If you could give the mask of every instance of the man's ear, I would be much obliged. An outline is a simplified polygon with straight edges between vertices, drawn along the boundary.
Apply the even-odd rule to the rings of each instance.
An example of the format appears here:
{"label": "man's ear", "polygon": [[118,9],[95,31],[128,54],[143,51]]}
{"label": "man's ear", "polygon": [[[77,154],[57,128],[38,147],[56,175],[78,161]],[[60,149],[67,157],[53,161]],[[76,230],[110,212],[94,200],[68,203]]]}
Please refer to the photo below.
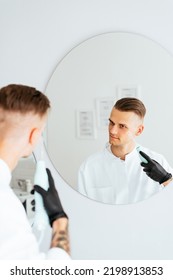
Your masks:
{"label": "man's ear", "polygon": [[144,129],[144,125],[143,124],[139,125],[139,126],[137,130],[135,135],[138,136],[142,133]]}
{"label": "man's ear", "polygon": [[40,129],[36,128],[33,128],[31,132],[30,131],[29,142],[31,146],[35,146],[37,143],[41,135],[41,133]]}

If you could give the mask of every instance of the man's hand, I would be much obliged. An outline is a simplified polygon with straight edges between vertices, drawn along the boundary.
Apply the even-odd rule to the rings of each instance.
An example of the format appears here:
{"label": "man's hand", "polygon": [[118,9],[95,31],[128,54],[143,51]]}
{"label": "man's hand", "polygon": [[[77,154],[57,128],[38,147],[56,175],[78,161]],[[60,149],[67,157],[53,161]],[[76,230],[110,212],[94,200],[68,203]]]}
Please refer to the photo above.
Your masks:
{"label": "man's hand", "polygon": [[55,187],[54,181],[50,171],[49,169],[46,169],[48,177],[49,187],[47,191],[44,190],[41,186],[35,185],[34,186],[34,190],[36,191],[42,196],[43,200],[44,206],[48,215],[50,224],[52,227],[53,222],[58,219],[64,217],[68,219],[68,218],[62,207],[58,193]]}
{"label": "man's hand", "polygon": [[147,163],[141,162],[141,166],[144,167],[143,170],[149,177],[155,181],[160,182],[158,183],[162,184],[172,178],[172,174],[167,172],[158,162],[152,159],[146,154],[144,152],[140,151],[140,154],[149,162]]}

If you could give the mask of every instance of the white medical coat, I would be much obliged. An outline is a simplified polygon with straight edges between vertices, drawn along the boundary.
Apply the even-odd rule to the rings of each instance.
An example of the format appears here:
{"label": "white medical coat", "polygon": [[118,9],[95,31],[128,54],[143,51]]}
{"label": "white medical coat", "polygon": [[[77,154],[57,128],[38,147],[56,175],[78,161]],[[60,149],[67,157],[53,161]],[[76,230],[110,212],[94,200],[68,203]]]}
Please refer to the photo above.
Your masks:
{"label": "white medical coat", "polygon": [[4,161],[0,159],[0,259],[70,259],[69,255],[62,249],[58,248],[51,248],[46,254],[39,251],[39,247],[34,234],[33,233],[25,212],[23,205],[14,193],[10,186],[11,175],[10,171],[8,167]]}
{"label": "white medical coat", "polygon": [[[163,186],[149,178],[143,170],[140,164],[141,162],[139,155],[136,149],[137,145],[132,152],[126,155],[125,160],[121,160],[121,159],[117,157],[111,152],[109,143],[103,151],[90,156],[82,164],[79,170],[78,177],[78,188],[79,192],[86,196],[90,198],[104,203],[115,204],[127,204],[134,203],[139,201],[144,200],[163,189]],[[163,168],[165,168],[167,172],[173,174],[173,169],[169,165],[163,156],[148,149],[140,146],[141,150],[147,154],[161,164]]]}

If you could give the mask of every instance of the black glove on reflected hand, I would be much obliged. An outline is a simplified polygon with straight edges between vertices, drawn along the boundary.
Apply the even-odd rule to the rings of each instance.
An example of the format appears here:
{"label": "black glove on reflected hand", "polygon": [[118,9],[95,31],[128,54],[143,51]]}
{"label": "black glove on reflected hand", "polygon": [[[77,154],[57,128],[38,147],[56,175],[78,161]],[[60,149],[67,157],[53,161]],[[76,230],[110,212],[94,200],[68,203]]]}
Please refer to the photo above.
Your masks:
{"label": "black glove on reflected hand", "polygon": [[167,172],[158,162],[152,159],[146,154],[144,152],[140,151],[140,154],[149,162],[147,163],[141,162],[141,166],[144,167],[143,170],[149,177],[155,181],[159,182],[161,184],[172,178],[172,174]]}
{"label": "black glove on reflected hand", "polygon": [[54,181],[50,171],[47,167],[46,169],[48,177],[49,187],[47,191],[45,190],[41,187],[37,185],[34,185],[34,190],[36,191],[42,196],[43,200],[44,206],[48,215],[50,224],[52,227],[53,222],[57,219],[64,217],[68,218],[62,207],[58,193],[55,187]]}

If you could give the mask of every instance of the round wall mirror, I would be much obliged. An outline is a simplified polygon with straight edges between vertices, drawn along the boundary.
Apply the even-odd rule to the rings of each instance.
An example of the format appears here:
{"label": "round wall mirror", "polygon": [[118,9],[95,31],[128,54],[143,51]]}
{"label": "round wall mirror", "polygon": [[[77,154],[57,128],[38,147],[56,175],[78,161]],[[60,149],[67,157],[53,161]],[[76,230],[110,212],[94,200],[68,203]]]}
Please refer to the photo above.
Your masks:
{"label": "round wall mirror", "polygon": [[71,50],[58,64],[54,72],[47,85],[46,93],[51,102],[52,106],[45,135],[45,141],[48,153],[54,165],[60,174],[69,185],[77,190],[78,180],[78,171],[83,161],[90,155],[103,150],[108,140],[108,120],[112,108],[116,101],[123,97],[134,97],[138,98],[145,104],[147,111],[144,123],[145,127],[144,132],[138,137],[137,141],[142,145],[163,155],[172,167],[173,166],[172,151],[172,129],[171,122],[173,118],[172,101],[173,85],[172,81],[173,65],[173,57],[161,46],[155,42],[143,36],[137,34],[122,32],[116,32],[98,35],[83,42]]}

